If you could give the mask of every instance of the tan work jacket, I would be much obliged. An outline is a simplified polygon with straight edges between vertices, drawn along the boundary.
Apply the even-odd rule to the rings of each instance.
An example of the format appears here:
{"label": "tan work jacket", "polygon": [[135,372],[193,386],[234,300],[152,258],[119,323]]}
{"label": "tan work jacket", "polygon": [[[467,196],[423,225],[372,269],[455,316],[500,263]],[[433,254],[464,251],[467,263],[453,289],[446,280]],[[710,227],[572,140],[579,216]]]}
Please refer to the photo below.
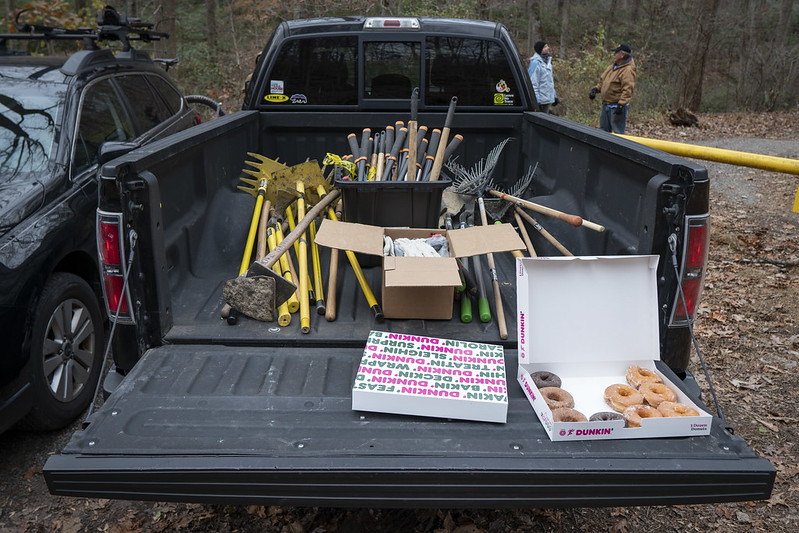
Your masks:
{"label": "tan work jacket", "polygon": [[632,97],[636,80],[636,68],[634,60],[631,56],[628,61],[614,69],[614,64],[610,65],[602,74],[598,83],[594,88],[601,93],[603,104],[616,104],[625,105],[629,103]]}

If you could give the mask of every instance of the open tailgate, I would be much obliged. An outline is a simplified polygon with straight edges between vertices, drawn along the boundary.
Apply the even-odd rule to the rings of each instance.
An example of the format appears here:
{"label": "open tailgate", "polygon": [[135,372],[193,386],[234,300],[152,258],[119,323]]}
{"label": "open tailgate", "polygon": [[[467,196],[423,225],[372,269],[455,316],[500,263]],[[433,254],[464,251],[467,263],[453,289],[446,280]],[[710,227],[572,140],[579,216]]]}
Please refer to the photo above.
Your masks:
{"label": "open tailgate", "polygon": [[[353,348],[260,348],[217,346],[170,345],[150,350],[81,432],[76,432],[62,453],[49,458],[43,470],[50,492],[56,495],[145,500],[273,505],[388,507],[464,507],[497,508],[655,505],[769,499],[776,472],[768,461],[755,455],[740,438],[728,433],[716,417],[709,436],[677,438],[551,442],[513,377],[509,376],[509,407],[507,424],[480,423],[352,411],[351,386],[362,352]],[[505,350],[507,368],[516,368],[516,351]],[[678,380],[663,364],[659,369]]]}

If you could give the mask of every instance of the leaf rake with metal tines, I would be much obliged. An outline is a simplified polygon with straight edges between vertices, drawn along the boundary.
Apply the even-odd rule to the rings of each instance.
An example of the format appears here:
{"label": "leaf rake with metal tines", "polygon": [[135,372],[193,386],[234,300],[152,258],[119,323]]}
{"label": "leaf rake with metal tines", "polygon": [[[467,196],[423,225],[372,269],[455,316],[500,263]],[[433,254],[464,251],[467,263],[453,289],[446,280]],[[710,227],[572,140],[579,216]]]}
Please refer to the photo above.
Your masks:
{"label": "leaf rake with metal tines", "polygon": [[481,195],[487,188],[493,188],[493,180],[491,176],[499,160],[499,157],[506,144],[512,139],[506,138],[493,148],[487,157],[478,161],[472,169],[467,169],[454,160],[447,163],[447,168],[454,174],[453,185],[453,191],[459,194],[474,195]]}

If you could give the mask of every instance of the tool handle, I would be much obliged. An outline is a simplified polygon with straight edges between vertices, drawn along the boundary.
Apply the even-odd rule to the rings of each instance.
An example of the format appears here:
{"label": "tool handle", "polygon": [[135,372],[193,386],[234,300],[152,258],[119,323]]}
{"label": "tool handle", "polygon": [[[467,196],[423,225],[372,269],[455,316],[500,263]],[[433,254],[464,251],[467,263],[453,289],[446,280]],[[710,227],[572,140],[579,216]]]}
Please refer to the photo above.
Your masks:
{"label": "tool handle", "polygon": [[335,249],[331,249],[329,269],[327,298],[325,312],[325,317],[328,322],[335,321],[337,312],[336,299],[338,268],[339,250],[334,248]]}
{"label": "tool handle", "polygon": [[283,241],[262,260],[258,263],[267,268],[271,268],[274,264],[293,244],[302,234],[311,222],[340,195],[339,189],[334,189],[328,193],[316,204],[307,213],[297,224],[294,229],[286,236]]}
{"label": "tool handle", "polygon": [[444,160],[444,153],[445,153],[449,137],[454,113],[457,102],[457,97],[453,96],[451,100],[439,142],[430,176],[430,181],[438,181]]}
{"label": "tool handle", "polygon": [[460,318],[461,322],[465,323],[469,323],[473,320],[471,300],[466,294],[461,295],[461,296],[461,313]]}
{"label": "tool handle", "polygon": [[537,220],[524,211],[517,207],[518,213],[526,220],[549,242],[557,249],[566,256],[573,256],[573,254],[553,236],[539,224]]}
{"label": "tool handle", "polygon": [[453,138],[448,144],[443,155],[444,161],[448,160],[457,148],[462,141],[464,137],[460,134],[456,134]]}
{"label": "tool handle", "polygon": [[[497,321],[500,333],[500,338],[504,340],[508,338],[508,333],[504,310],[501,300],[500,286],[496,274],[495,266],[490,268],[491,273],[494,297],[496,304]],[[489,263],[493,262],[491,259]]]}
{"label": "tool handle", "polygon": [[542,205],[494,190],[488,190],[489,193],[497,197],[516,204],[539,213],[554,217],[576,227],[583,226],[598,232],[605,232],[605,227],[590,221],[584,219],[576,215],[571,215]]}
{"label": "tool handle", "polygon": [[518,206],[514,206],[514,216],[518,227],[529,253],[530,253],[530,257],[537,257],[537,254],[533,246],[525,225],[520,216],[519,213],[521,210]]}
{"label": "tool handle", "polygon": [[[492,282],[493,291],[497,317],[497,321],[501,339],[507,339],[508,334],[504,311],[504,307],[502,303],[499,283],[493,253],[489,252],[486,255],[489,268],[489,272]],[[485,227],[488,225],[483,196],[478,196],[478,204],[482,223]]]}
{"label": "tool handle", "polygon": [[415,181],[416,177],[416,163],[415,163],[417,156],[417,123],[412,119],[408,124],[408,145],[407,168],[407,176],[406,181]]}
{"label": "tool handle", "polygon": [[485,297],[480,297],[478,300],[478,311],[481,322],[487,323],[491,321],[491,314],[489,300]]}

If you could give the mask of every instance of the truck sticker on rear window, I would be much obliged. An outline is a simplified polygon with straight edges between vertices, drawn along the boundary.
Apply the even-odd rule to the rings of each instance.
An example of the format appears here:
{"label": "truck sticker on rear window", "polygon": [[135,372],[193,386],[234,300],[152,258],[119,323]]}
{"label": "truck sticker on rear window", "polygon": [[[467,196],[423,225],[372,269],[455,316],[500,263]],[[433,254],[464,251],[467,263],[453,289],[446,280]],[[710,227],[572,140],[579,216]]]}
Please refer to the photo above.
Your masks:
{"label": "truck sticker on rear window", "polygon": [[494,94],[494,105],[514,105],[514,94],[507,94],[498,92]]}
{"label": "truck sticker on rear window", "polygon": [[280,94],[269,94],[264,96],[264,100],[268,102],[277,103],[281,103],[289,100],[289,96]]}
{"label": "truck sticker on rear window", "polygon": [[270,80],[270,94],[284,94],[284,80]]}
{"label": "truck sticker on rear window", "polygon": [[305,104],[307,103],[307,99],[305,95],[303,94],[293,94],[290,98],[290,102],[293,104]]}

